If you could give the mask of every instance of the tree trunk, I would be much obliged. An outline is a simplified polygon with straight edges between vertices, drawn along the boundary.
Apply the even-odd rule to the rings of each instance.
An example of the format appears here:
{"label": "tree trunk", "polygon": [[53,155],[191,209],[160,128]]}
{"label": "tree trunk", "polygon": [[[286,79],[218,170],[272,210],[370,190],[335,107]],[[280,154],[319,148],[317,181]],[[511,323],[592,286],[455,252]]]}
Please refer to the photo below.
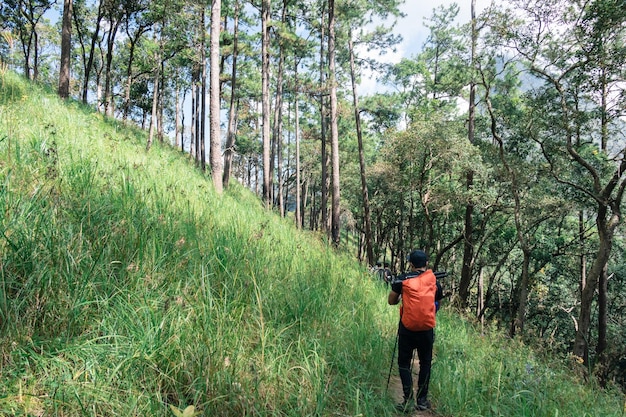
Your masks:
{"label": "tree trunk", "polygon": [[218,194],[221,194],[223,190],[223,164],[221,144],[220,125],[220,48],[221,0],[212,0],[211,19],[210,60],[210,161],[213,184]]}
{"label": "tree trunk", "polygon": [[605,351],[607,347],[607,330],[608,308],[608,265],[605,264],[604,268],[603,268],[599,278],[598,293],[598,340],[596,348],[596,353],[599,363],[604,363],[605,359]]}
{"label": "tree trunk", "polygon": [[[273,141],[276,149],[277,171],[278,202],[279,212],[282,218],[285,216],[282,164],[282,116],[283,98],[284,54],[284,42],[279,37],[279,54],[278,67],[276,77],[276,90],[274,114],[273,135]],[[283,0],[283,5],[281,22],[284,26],[286,22],[287,4],[287,0]]]}
{"label": "tree trunk", "polygon": [[295,126],[296,168],[296,186],[295,184],[296,194],[295,221],[297,228],[302,229],[303,223],[301,201],[302,195],[301,186],[300,147],[299,131],[298,94],[299,90],[298,77],[298,67],[299,61],[297,57],[294,67],[294,83],[295,87],[294,92],[294,110]]}
{"label": "tree trunk", "polygon": [[573,354],[583,359],[584,363],[588,363],[589,359],[589,341],[587,337],[590,328],[592,304],[594,298],[595,292],[601,281],[601,276],[605,270],[611,252],[615,227],[619,225],[621,217],[619,211],[608,214],[608,210],[605,205],[599,204],[596,224],[598,232],[599,244],[595,259],[589,273],[586,286],[582,289],[581,300],[581,304],[578,321],[578,327],[573,348]]}
{"label": "tree trunk", "polygon": [[[319,64],[320,72],[320,126],[321,148],[321,190],[319,211],[321,215],[321,229],[327,234],[329,233],[327,208],[328,202],[328,159],[326,142],[327,122],[326,95],[327,89],[325,85],[325,50],[324,46],[325,30],[324,19],[325,21],[324,6],[327,4],[324,2],[322,6],[320,29],[320,60]],[[312,204],[313,210],[316,204]]]}
{"label": "tree trunk", "polygon": [[100,24],[103,17],[103,10],[104,0],[100,0],[98,7],[98,14],[95,23],[95,29],[91,39],[91,44],[88,58],[84,68],[84,75],[82,97],[83,104],[87,104],[88,100],[89,83],[90,73],[93,67],[96,45],[99,35]]}
{"label": "tree trunk", "polygon": [[[157,106],[159,90],[160,74],[160,69],[161,67],[158,63],[155,67],[154,84],[153,88],[152,107],[150,122],[148,139],[146,147],[146,150],[149,151],[153,143],[154,136],[154,132],[156,127],[157,119]],[[159,63],[161,59],[160,52],[154,51],[154,62]]]}
{"label": "tree trunk", "polygon": [[[175,113],[174,130],[174,147],[177,148],[179,147],[182,139],[182,135],[179,139],[180,126],[181,120],[180,121],[181,116],[180,93],[179,87],[176,87],[175,94]],[[184,120],[184,114],[183,116],[183,122]]]}
{"label": "tree trunk", "polygon": [[[608,306],[608,288],[607,284],[608,274],[608,265],[605,264],[599,277],[598,294],[598,340],[596,348],[596,353],[599,363],[604,364],[606,359],[604,353],[607,346],[607,328]],[[609,140],[608,125],[609,123],[607,113],[608,92],[607,83],[607,71],[602,61],[601,64],[601,75],[600,79],[601,83],[601,149],[604,154],[607,154],[608,138]]]}
{"label": "tree trunk", "polygon": [[335,46],[336,41],[335,36],[335,5],[334,0],[329,0],[329,35],[328,39],[329,49],[330,105],[331,139],[332,167],[332,210],[331,233],[333,244],[338,247],[340,240],[340,183],[339,162],[338,129],[338,109],[336,80],[335,57],[336,53]]}
{"label": "tree trunk", "polygon": [[206,93],[207,81],[206,58],[205,54],[206,48],[206,35],[205,12],[204,5],[200,5],[202,9],[201,14],[201,51],[200,55],[201,59],[201,93],[200,100],[201,104],[200,111],[200,124],[199,147],[197,150],[202,172],[206,172],[206,153],[205,149],[206,135]]}
{"label": "tree trunk", "polygon": [[[459,288],[459,299],[461,306],[468,306],[469,288],[471,282],[473,265],[474,249],[473,214],[474,204],[469,200],[465,209],[463,258]],[[475,116],[475,97],[476,83],[472,75],[470,86],[468,125],[468,140],[472,145],[474,142]],[[475,0],[471,0],[471,66],[470,71],[474,72],[477,38],[476,18],[475,11]],[[466,173],[466,186],[467,190],[471,190],[473,186],[473,173],[471,170]]]}
{"label": "tree trunk", "polygon": [[194,70],[192,77],[192,103],[191,108],[192,120],[191,127],[190,154],[192,156],[193,160],[197,162],[198,159],[197,154],[197,150],[199,146],[199,96],[198,79],[199,73]]}
{"label": "tree trunk", "polygon": [[511,326],[510,337],[514,337],[519,334],[523,334],[523,330],[525,322],[527,300],[528,300],[529,275],[530,253],[529,249],[523,249],[523,258],[522,271],[520,280],[517,291],[517,300],[514,300],[513,305],[515,305],[516,310],[514,319]]}
{"label": "tree trunk", "polygon": [[272,182],[270,168],[270,145],[270,113],[269,90],[269,30],[268,25],[270,18],[270,0],[262,0],[261,20],[262,26],[262,117],[263,121],[262,126],[263,150],[263,198],[266,208],[271,208],[271,192]]}
{"label": "tree trunk", "polygon": [[60,98],[65,99],[69,98],[70,72],[71,38],[72,24],[72,0],[64,0],[62,24],[61,58],[60,66],[59,81],[58,94]]}
{"label": "tree trunk", "polygon": [[107,35],[107,46],[105,70],[104,106],[104,113],[108,116],[112,116],[114,112],[114,106],[112,100],[112,76],[111,72],[113,57],[113,52],[115,41],[117,31],[119,27],[119,19],[113,16],[110,16],[109,25],[110,23],[110,29]]}
{"label": "tree trunk", "polygon": [[353,102],[355,118],[355,124],[357,136],[361,183],[361,189],[363,201],[363,217],[364,239],[367,261],[368,265],[374,265],[374,258],[372,244],[371,219],[369,203],[369,199],[365,168],[365,163],[361,125],[359,104],[358,100],[354,59],[354,51],[351,30],[349,36],[349,46],[350,62],[351,78],[353,97]]}
{"label": "tree trunk", "polygon": [[224,158],[224,164],[223,187],[227,188],[230,180],[232,160],[236,136],[237,126],[237,111],[236,107],[237,71],[238,45],[238,32],[239,10],[239,1],[235,1],[234,8],[233,46],[232,59],[231,86],[231,93],[229,109],[229,116],[227,132],[227,137]]}

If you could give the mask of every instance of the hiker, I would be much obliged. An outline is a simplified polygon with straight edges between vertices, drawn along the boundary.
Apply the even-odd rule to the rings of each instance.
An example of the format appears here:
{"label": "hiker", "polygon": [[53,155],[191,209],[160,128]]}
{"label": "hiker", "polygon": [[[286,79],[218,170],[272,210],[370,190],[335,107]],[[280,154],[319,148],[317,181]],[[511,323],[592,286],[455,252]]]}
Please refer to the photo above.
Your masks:
{"label": "hiker", "polygon": [[393,274],[390,268],[390,263],[388,262],[384,262],[383,273],[383,280],[387,286],[388,285],[390,284],[393,278]]}
{"label": "hiker", "polygon": [[393,277],[389,262],[381,263],[383,262],[377,262],[374,269],[374,273],[378,280],[388,285],[391,281]]}
{"label": "hiker", "polygon": [[417,350],[419,361],[419,370],[415,409],[420,410],[426,410],[432,408],[428,398],[428,394],[434,339],[435,316],[436,312],[435,302],[442,298],[442,291],[432,270],[427,268],[428,260],[427,254],[421,250],[413,250],[407,258],[411,272],[392,282],[388,298],[388,305],[396,305],[402,300],[400,311],[401,317],[398,330],[398,356],[397,361],[403,389],[403,402],[395,406],[398,410],[411,413],[413,396],[411,366],[414,350]]}

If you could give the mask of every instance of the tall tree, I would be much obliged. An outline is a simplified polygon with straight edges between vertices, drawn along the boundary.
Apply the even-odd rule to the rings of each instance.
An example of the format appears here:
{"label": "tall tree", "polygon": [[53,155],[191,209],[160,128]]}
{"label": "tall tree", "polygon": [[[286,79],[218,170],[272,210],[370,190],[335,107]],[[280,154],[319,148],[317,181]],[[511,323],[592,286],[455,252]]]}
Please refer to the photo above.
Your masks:
{"label": "tall tree", "polygon": [[155,48],[153,54],[155,66],[154,70],[152,98],[152,105],[148,137],[146,148],[149,151],[153,143],[157,122],[157,110],[161,70],[161,63],[163,48],[163,28],[164,24],[162,20],[159,26],[160,26],[160,39],[158,48]]}
{"label": "tall tree", "polygon": [[269,28],[271,8],[270,0],[262,0],[261,16],[262,58],[262,66],[261,70],[262,76],[262,127],[263,149],[263,198],[266,208],[271,207],[271,195],[272,181],[270,169],[271,138],[270,135],[270,109],[269,86],[269,57],[270,53],[269,48]]}
{"label": "tall tree", "polygon": [[104,111],[107,116],[113,116],[114,112],[113,91],[113,86],[114,82],[112,72],[114,57],[114,52],[115,42],[120,25],[125,15],[124,3],[120,0],[113,0],[109,2],[105,1],[105,17],[107,20],[106,43],[106,50],[104,70],[105,82],[103,102]]}
{"label": "tall tree", "polygon": [[338,246],[340,242],[340,188],[339,155],[338,109],[336,66],[336,31],[335,4],[334,0],[328,0],[328,37],[329,71],[330,103],[330,121],[332,168],[332,198],[331,237],[334,245]]}
{"label": "tall tree", "polygon": [[65,99],[69,98],[70,75],[70,64],[72,21],[72,0],[64,0],[62,23],[61,57],[61,63],[60,67],[58,93],[59,97]]}
{"label": "tall tree", "polygon": [[[289,1],[283,0],[280,29],[277,31],[278,45],[278,64],[275,77],[276,79],[276,90],[274,110],[274,119],[272,133],[272,141],[274,152],[274,156],[270,159],[272,163],[276,158],[277,164],[277,192],[278,194],[277,203],[280,215],[284,218],[285,212],[284,194],[283,183],[283,170],[282,166],[283,160],[282,153],[283,141],[282,137],[283,131],[283,125],[282,121],[283,113],[283,84],[286,43],[285,41],[287,28],[286,23]],[[271,165],[271,172],[273,172],[273,162]]]}
{"label": "tall tree", "polygon": [[298,110],[299,104],[299,85],[298,72],[299,58],[296,57],[296,60],[294,66],[294,84],[296,87],[294,90],[294,98],[295,142],[296,151],[295,152],[295,180],[296,198],[295,217],[296,227],[301,228],[303,224],[302,213],[302,184],[301,173],[300,150],[300,133],[299,114]]}
{"label": "tall tree", "polygon": [[206,140],[206,89],[207,85],[206,74],[206,24],[205,19],[206,17],[204,4],[200,3],[201,11],[200,38],[200,65],[201,69],[200,92],[200,108],[199,121],[200,125],[199,136],[199,146],[196,150],[198,160],[202,171],[206,172],[206,152],[205,148]]}
{"label": "tall tree", "polygon": [[[474,256],[474,243],[473,220],[474,203],[470,197],[467,203],[465,209],[463,240],[463,257],[459,293],[460,302],[463,306],[467,305],[468,297],[468,291],[472,276],[472,268]],[[476,84],[473,74],[470,80],[470,86],[468,116],[468,139],[471,144],[474,144],[475,134],[475,105]],[[476,46],[478,37],[476,19],[476,4],[475,0],[471,0],[471,23],[470,21],[471,34],[470,72],[474,73],[475,69]],[[473,180],[474,173],[471,168],[466,174],[466,188],[469,192],[473,186]]]}
{"label": "tall tree", "polygon": [[46,12],[54,5],[55,1],[51,0],[4,0],[5,7],[0,8],[5,25],[17,32],[24,59],[23,64],[23,75],[29,79],[37,80],[39,75],[39,54],[40,50],[39,33],[39,24],[42,20]]}
{"label": "tall tree", "polygon": [[147,13],[148,9],[148,5],[138,4],[136,10],[127,10],[127,16],[124,23],[124,28],[127,36],[128,56],[126,60],[126,82],[125,91],[122,108],[122,119],[126,120],[129,115],[131,107],[131,92],[133,85],[134,79],[149,73],[152,68],[145,67],[135,75],[134,70],[134,63],[136,50],[143,36],[151,28],[153,24],[151,16]]}
{"label": "tall tree", "polygon": [[212,0],[211,19],[210,60],[210,161],[213,184],[217,192],[221,193],[223,189],[223,172],[222,151],[220,129],[220,46],[221,20],[221,0]]}
{"label": "tall tree", "polygon": [[359,104],[357,92],[354,57],[354,49],[352,37],[352,31],[350,31],[349,38],[350,69],[353,97],[353,102],[355,118],[355,123],[358,145],[359,161],[361,184],[361,190],[363,201],[363,224],[366,253],[366,258],[369,265],[374,265],[374,257],[372,245],[372,233],[369,196],[365,171],[365,159],[363,147],[363,135],[361,127],[361,121]]}
{"label": "tall tree", "polygon": [[237,62],[239,50],[239,18],[240,4],[239,0],[235,0],[234,5],[232,57],[231,80],[231,92],[229,110],[229,115],[226,142],[224,153],[224,162],[223,187],[228,189],[231,173],[232,160],[234,151],[237,124],[237,113],[236,108],[237,98]]}
{"label": "tall tree", "polygon": [[[362,216],[363,220],[362,227],[366,258],[369,265],[374,265],[373,240],[369,196],[366,173],[366,167],[361,112],[357,90],[358,79],[359,75],[356,64],[355,42],[366,47],[368,51],[377,50],[382,54],[393,48],[400,41],[399,37],[390,34],[390,29],[378,24],[374,30],[366,32],[363,28],[368,27],[376,18],[385,19],[390,15],[396,17],[400,15],[397,0],[384,0],[373,3],[357,1],[351,1],[343,4],[342,13],[343,19],[348,21],[348,50],[355,122],[359,160],[359,174],[361,181]],[[374,69],[380,65],[372,59],[360,59],[360,68],[369,67]]]}
{"label": "tall tree", "polygon": [[[89,17],[90,12],[89,8],[85,7],[84,1],[76,2],[74,9],[75,13],[73,15],[78,39],[81,45],[83,69],[82,90],[82,99],[83,103],[87,104],[88,100],[90,75],[93,69],[99,44],[101,23],[104,18],[104,0],[98,2],[97,11],[93,28],[93,31],[89,37],[88,27],[86,22],[93,20]],[[89,48],[85,44],[90,40]]]}

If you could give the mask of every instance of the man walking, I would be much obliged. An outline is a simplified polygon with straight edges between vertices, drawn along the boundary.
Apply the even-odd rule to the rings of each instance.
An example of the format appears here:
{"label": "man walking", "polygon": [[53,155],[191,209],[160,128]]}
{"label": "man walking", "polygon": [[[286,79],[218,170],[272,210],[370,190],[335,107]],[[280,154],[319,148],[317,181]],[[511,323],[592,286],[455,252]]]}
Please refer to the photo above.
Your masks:
{"label": "man walking", "polygon": [[391,290],[388,296],[389,305],[395,305],[402,301],[400,312],[401,317],[398,330],[398,367],[403,389],[403,402],[397,405],[398,410],[405,412],[411,412],[413,395],[411,365],[414,350],[417,350],[419,361],[419,373],[415,409],[424,410],[430,409],[431,405],[427,398],[428,394],[434,339],[435,315],[436,311],[435,302],[442,298],[442,291],[432,270],[427,268],[428,260],[427,254],[421,250],[414,250],[407,258],[411,271],[392,283]]}

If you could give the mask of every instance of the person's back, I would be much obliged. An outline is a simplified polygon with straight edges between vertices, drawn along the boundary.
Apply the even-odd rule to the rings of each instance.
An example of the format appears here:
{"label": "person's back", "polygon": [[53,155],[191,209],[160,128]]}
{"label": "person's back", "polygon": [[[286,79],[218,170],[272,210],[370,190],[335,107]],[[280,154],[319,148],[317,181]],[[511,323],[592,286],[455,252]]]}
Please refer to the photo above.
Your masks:
{"label": "person's back", "polygon": [[427,267],[428,257],[424,251],[418,250],[411,252],[408,258],[411,268],[411,273],[405,275],[399,280],[392,282],[388,300],[389,305],[396,305],[402,300],[400,312],[401,316],[398,329],[398,365],[400,377],[402,383],[404,400],[396,408],[407,413],[412,408],[413,392],[411,367],[413,356],[413,351],[417,349],[420,366],[418,380],[417,399],[415,408],[421,410],[430,409],[430,403],[427,398],[428,394],[434,338],[435,316],[436,310],[435,303],[440,295],[434,273]]}

